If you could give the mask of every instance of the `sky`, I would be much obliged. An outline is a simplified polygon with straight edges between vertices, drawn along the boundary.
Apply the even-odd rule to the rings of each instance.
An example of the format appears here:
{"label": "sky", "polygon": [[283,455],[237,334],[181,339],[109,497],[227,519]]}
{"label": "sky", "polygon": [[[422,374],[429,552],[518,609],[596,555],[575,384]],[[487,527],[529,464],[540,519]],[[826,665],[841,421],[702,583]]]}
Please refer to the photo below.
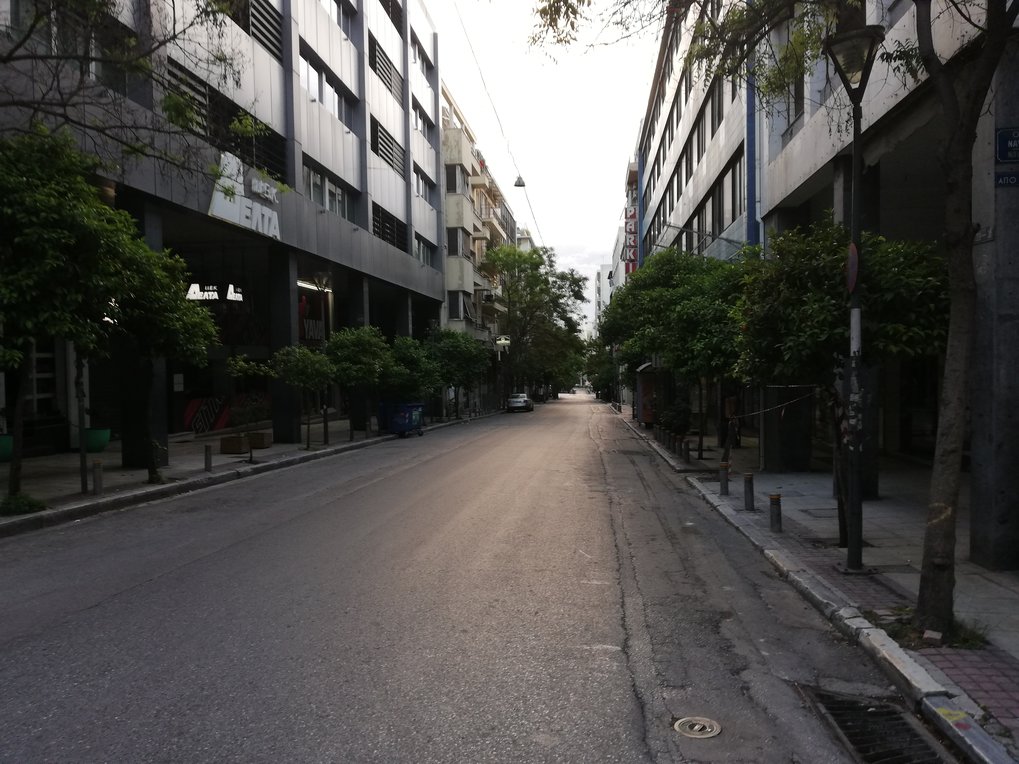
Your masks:
{"label": "sky", "polygon": [[[538,243],[554,249],[560,269],[573,268],[589,279],[585,316],[593,319],[594,284],[599,266],[610,261],[625,202],[626,170],[634,155],[640,124],[645,112],[658,48],[657,29],[623,40],[619,30],[607,27],[595,17],[606,0],[595,0],[595,8],[579,42],[565,48],[548,43],[536,48],[528,42],[534,26],[533,0],[426,0],[425,4],[439,34],[439,72],[476,136],[477,144],[518,223],[527,226]],[[526,181],[525,190],[513,186],[518,174]]]}

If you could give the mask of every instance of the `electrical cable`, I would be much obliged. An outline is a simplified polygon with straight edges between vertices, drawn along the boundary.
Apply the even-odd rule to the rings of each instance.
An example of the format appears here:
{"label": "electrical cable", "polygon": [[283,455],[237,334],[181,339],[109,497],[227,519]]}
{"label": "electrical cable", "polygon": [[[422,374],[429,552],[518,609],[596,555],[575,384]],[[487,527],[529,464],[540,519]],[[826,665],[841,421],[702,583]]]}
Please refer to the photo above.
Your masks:
{"label": "electrical cable", "polygon": [[[517,178],[523,178],[513,154],[500,117],[492,96],[489,90],[479,61],[464,22],[457,0],[453,0],[453,5],[466,42],[474,60],[483,89],[488,99],[505,144],[506,150],[517,174]],[[526,186],[523,186],[524,194],[540,246],[544,246],[542,237]]]}

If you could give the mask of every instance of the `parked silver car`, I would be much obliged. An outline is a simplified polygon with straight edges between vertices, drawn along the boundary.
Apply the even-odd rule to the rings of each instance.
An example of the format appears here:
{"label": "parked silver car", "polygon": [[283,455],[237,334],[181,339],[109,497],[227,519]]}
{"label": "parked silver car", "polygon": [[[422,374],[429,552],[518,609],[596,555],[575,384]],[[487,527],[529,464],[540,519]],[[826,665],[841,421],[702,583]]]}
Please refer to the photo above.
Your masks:
{"label": "parked silver car", "polygon": [[533,403],[526,393],[514,393],[509,396],[507,403],[507,412],[524,411],[534,411]]}

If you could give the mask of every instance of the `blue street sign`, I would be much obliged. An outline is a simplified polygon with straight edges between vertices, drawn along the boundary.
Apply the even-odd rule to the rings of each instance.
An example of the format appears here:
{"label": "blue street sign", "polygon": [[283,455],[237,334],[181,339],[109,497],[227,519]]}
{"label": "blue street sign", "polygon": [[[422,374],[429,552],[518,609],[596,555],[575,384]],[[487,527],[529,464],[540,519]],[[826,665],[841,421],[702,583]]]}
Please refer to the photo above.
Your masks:
{"label": "blue street sign", "polygon": [[996,131],[996,161],[1000,163],[1019,162],[1019,128],[998,128]]}

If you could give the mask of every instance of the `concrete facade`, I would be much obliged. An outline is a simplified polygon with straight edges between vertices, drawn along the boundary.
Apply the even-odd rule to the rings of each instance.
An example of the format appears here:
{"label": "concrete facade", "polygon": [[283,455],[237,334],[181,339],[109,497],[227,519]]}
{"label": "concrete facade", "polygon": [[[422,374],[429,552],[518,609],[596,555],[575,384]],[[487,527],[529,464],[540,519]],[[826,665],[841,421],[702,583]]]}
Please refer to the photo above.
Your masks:
{"label": "concrete facade", "polygon": [[[259,360],[285,344],[321,345],[335,327],[373,324],[388,336],[421,335],[439,322],[445,289],[438,38],[423,3],[413,0],[403,4],[366,0],[251,0],[248,14],[226,21],[231,54],[241,63],[237,80],[222,82],[194,64],[204,40],[190,39],[168,46],[158,64],[170,87],[189,93],[208,131],[188,141],[198,160],[190,168],[218,167],[218,177],[188,168],[169,171],[152,161],[125,162],[103,182],[114,204],[133,213],[150,244],[169,248],[186,260],[193,275],[188,295],[210,307],[220,328],[222,345],[212,350],[207,370],[168,364],[159,381],[167,394],[159,398],[159,432],[213,428],[227,424],[234,382],[225,376],[225,358],[239,352]],[[91,415],[126,435],[129,426],[119,404],[125,393],[115,368],[93,363],[89,383]],[[38,371],[58,366],[62,384],[48,387],[48,400],[32,400],[30,415],[75,422],[75,402],[68,392],[65,370],[74,366],[70,350],[58,344]],[[285,442],[297,438],[294,393],[274,388],[272,398],[275,437]],[[254,117],[265,131],[252,139],[230,139],[212,128],[221,115]],[[126,25],[149,9],[148,0],[134,0],[135,12],[119,20]],[[148,104],[160,103],[159,92],[149,94]],[[8,126],[21,115],[7,114]]]}

